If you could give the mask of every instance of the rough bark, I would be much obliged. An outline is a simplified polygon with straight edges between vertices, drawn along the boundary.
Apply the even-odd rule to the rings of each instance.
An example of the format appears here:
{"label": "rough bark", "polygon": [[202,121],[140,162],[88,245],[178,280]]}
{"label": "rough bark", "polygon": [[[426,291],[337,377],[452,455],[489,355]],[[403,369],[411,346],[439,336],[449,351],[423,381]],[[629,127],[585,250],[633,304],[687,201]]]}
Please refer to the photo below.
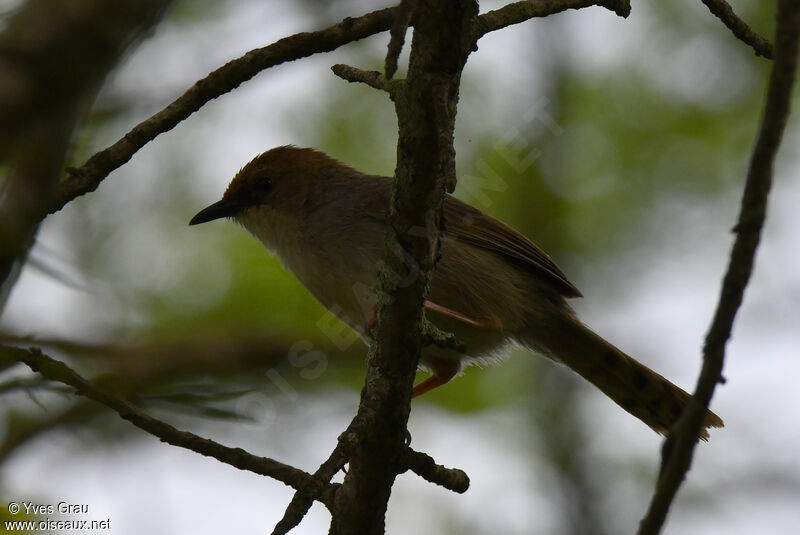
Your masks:
{"label": "rough bark", "polygon": [[344,483],[336,494],[331,534],[378,534],[384,531],[384,518],[393,482],[401,468],[412,387],[424,337],[422,306],[435,262],[444,192],[455,187],[453,136],[461,71],[476,41],[477,2],[452,0],[430,3],[420,2],[413,16],[414,33],[407,80],[393,92],[399,123],[398,161],[393,188],[392,203],[381,280],[382,301],[379,308],[376,341],[371,349],[366,382],[356,420],[360,432]]}

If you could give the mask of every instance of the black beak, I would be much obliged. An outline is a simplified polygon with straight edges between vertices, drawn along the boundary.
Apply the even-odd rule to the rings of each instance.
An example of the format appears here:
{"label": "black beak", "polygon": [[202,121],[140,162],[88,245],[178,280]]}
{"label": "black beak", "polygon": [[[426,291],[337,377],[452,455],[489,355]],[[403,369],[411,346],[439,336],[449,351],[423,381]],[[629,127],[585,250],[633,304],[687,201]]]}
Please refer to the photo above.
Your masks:
{"label": "black beak", "polygon": [[189,225],[194,225],[225,217],[233,217],[243,208],[240,203],[233,201],[223,199],[207,207],[199,212],[190,220]]}

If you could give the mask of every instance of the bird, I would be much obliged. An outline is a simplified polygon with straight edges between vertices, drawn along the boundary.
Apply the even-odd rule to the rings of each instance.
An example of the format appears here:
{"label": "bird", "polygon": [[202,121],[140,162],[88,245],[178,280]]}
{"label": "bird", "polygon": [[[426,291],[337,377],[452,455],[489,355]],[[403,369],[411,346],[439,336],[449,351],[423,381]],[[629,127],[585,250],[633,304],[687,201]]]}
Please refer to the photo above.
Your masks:
{"label": "bird", "polygon": [[[424,306],[427,320],[465,345],[466,353],[434,345],[422,349],[419,366],[432,374],[413,388],[414,397],[447,383],[469,364],[493,362],[508,344],[516,343],[577,372],[626,411],[660,434],[667,434],[692,398],[687,392],[603,339],[580,321],[566,299],[583,296],[551,258],[528,238],[499,220],[446,193],[443,203],[443,218],[437,262]],[[287,145],[269,149],[242,167],[229,184],[221,199],[197,213],[189,222],[190,226],[223,218],[234,220],[264,245],[305,286],[316,299],[369,343],[378,298],[359,289],[376,287],[390,208],[391,178],[365,174],[318,150]],[[708,428],[725,425],[717,415],[706,408],[700,439],[708,439]]]}

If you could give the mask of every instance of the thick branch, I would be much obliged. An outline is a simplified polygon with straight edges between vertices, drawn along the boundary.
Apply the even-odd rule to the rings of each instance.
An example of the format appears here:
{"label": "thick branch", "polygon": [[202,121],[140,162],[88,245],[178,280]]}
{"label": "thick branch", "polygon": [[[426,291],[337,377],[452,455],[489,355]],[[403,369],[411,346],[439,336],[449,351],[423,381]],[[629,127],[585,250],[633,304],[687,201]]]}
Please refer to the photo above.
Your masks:
{"label": "thick branch", "polygon": [[392,485],[397,474],[409,467],[404,443],[412,388],[421,348],[425,341],[422,307],[435,263],[444,192],[455,186],[454,151],[452,145],[460,78],[466,60],[476,43],[477,2],[471,1],[418,2],[413,19],[414,32],[407,78],[393,95],[399,124],[398,154],[380,283],[380,299],[374,342],[370,349],[366,381],[357,415],[352,425],[359,435],[345,480],[336,493],[331,533],[383,534],[385,512]]}
{"label": "thick branch", "polygon": [[63,363],[44,355],[40,350],[32,348],[27,350],[6,346],[0,346],[0,351],[10,357],[25,363],[34,371],[51,380],[60,382],[75,388],[77,393],[105,405],[118,413],[120,417],[169,444],[191,450],[237,468],[273,478],[295,489],[303,488],[308,482],[311,475],[301,470],[268,458],[253,455],[240,448],[231,448],[189,432],[181,431],[163,421],[151,417],[127,401],[114,397],[99,390]]}
{"label": "thick branch", "polygon": [[752,48],[755,52],[757,56],[761,56],[772,59],[773,55],[773,45],[767,40],[755,32],[741,19],[736,15],[730,5],[724,0],[701,0],[707,6],[711,13],[721,20],[732,32],[737,38]]}
{"label": "thick branch", "polygon": [[543,17],[572,9],[579,9],[594,6],[604,7],[614,12],[621,17],[628,17],[631,9],[629,0],[523,0],[483,14],[478,17],[478,37],[505,27],[523,22],[532,18]]}
{"label": "thick branch", "polygon": [[797,66],[798,44],[800,29],[800,4],[794,0],[780,0],[777,19],[775,57],[767,92],[765,108],[761,126],[751,158],[738,221],[735,229],[736,235],[717,308],[705,341],[703,366],[694,395],[695,402],[689,405],[665,444],[661,475],[647,514],[640,524],[639,535],[651,535],[659,533],[678,489],[690,467],[697,437],[716,385],[722,380],[725,346],[731,334],[734,320],[752,272],[754,260],[767,210],[767,200],[772,181],[773,165],[790,111],[791,94]]}
{"label": "thick branch", "polygon": [[49,212],[56,212],[76,197],[95,190],[108,174],[127,162],[141,148],[160,134],[170,130],[208,102],[234,89],[267,68],[322,52],[329,52],[343,45],[389,29],[391,25],[395,8],[386,8],[354,18],[346,18],[341,22],[320,31],[299,33],[280,40],[268,46],[248,52],[243,56],[224,65],[196,83],[181,96],[159,112],[136,126],[121,139],[106,149],[94,155],[80,168],[70,170],[69,175],[59,186],[56,199]]}

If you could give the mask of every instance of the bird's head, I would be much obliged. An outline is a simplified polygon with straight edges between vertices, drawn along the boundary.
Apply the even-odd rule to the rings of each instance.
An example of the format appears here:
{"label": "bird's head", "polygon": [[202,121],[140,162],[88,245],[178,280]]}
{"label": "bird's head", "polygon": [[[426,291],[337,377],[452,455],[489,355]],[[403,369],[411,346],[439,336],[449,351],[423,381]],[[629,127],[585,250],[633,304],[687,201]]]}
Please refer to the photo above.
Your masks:
{"label": "bird's head", "polygon": [[281,146],[262,153],[247,164],[236,174],[224,194],[222,199],[197,213],[188,224],[194,225],[225,217],[235,219],[241,223],[277,212],[301,217],[313,208],[314,198],[313,192],[324,186],[325,178],[350,168],[323,153],[312,149],[289,146]]}

